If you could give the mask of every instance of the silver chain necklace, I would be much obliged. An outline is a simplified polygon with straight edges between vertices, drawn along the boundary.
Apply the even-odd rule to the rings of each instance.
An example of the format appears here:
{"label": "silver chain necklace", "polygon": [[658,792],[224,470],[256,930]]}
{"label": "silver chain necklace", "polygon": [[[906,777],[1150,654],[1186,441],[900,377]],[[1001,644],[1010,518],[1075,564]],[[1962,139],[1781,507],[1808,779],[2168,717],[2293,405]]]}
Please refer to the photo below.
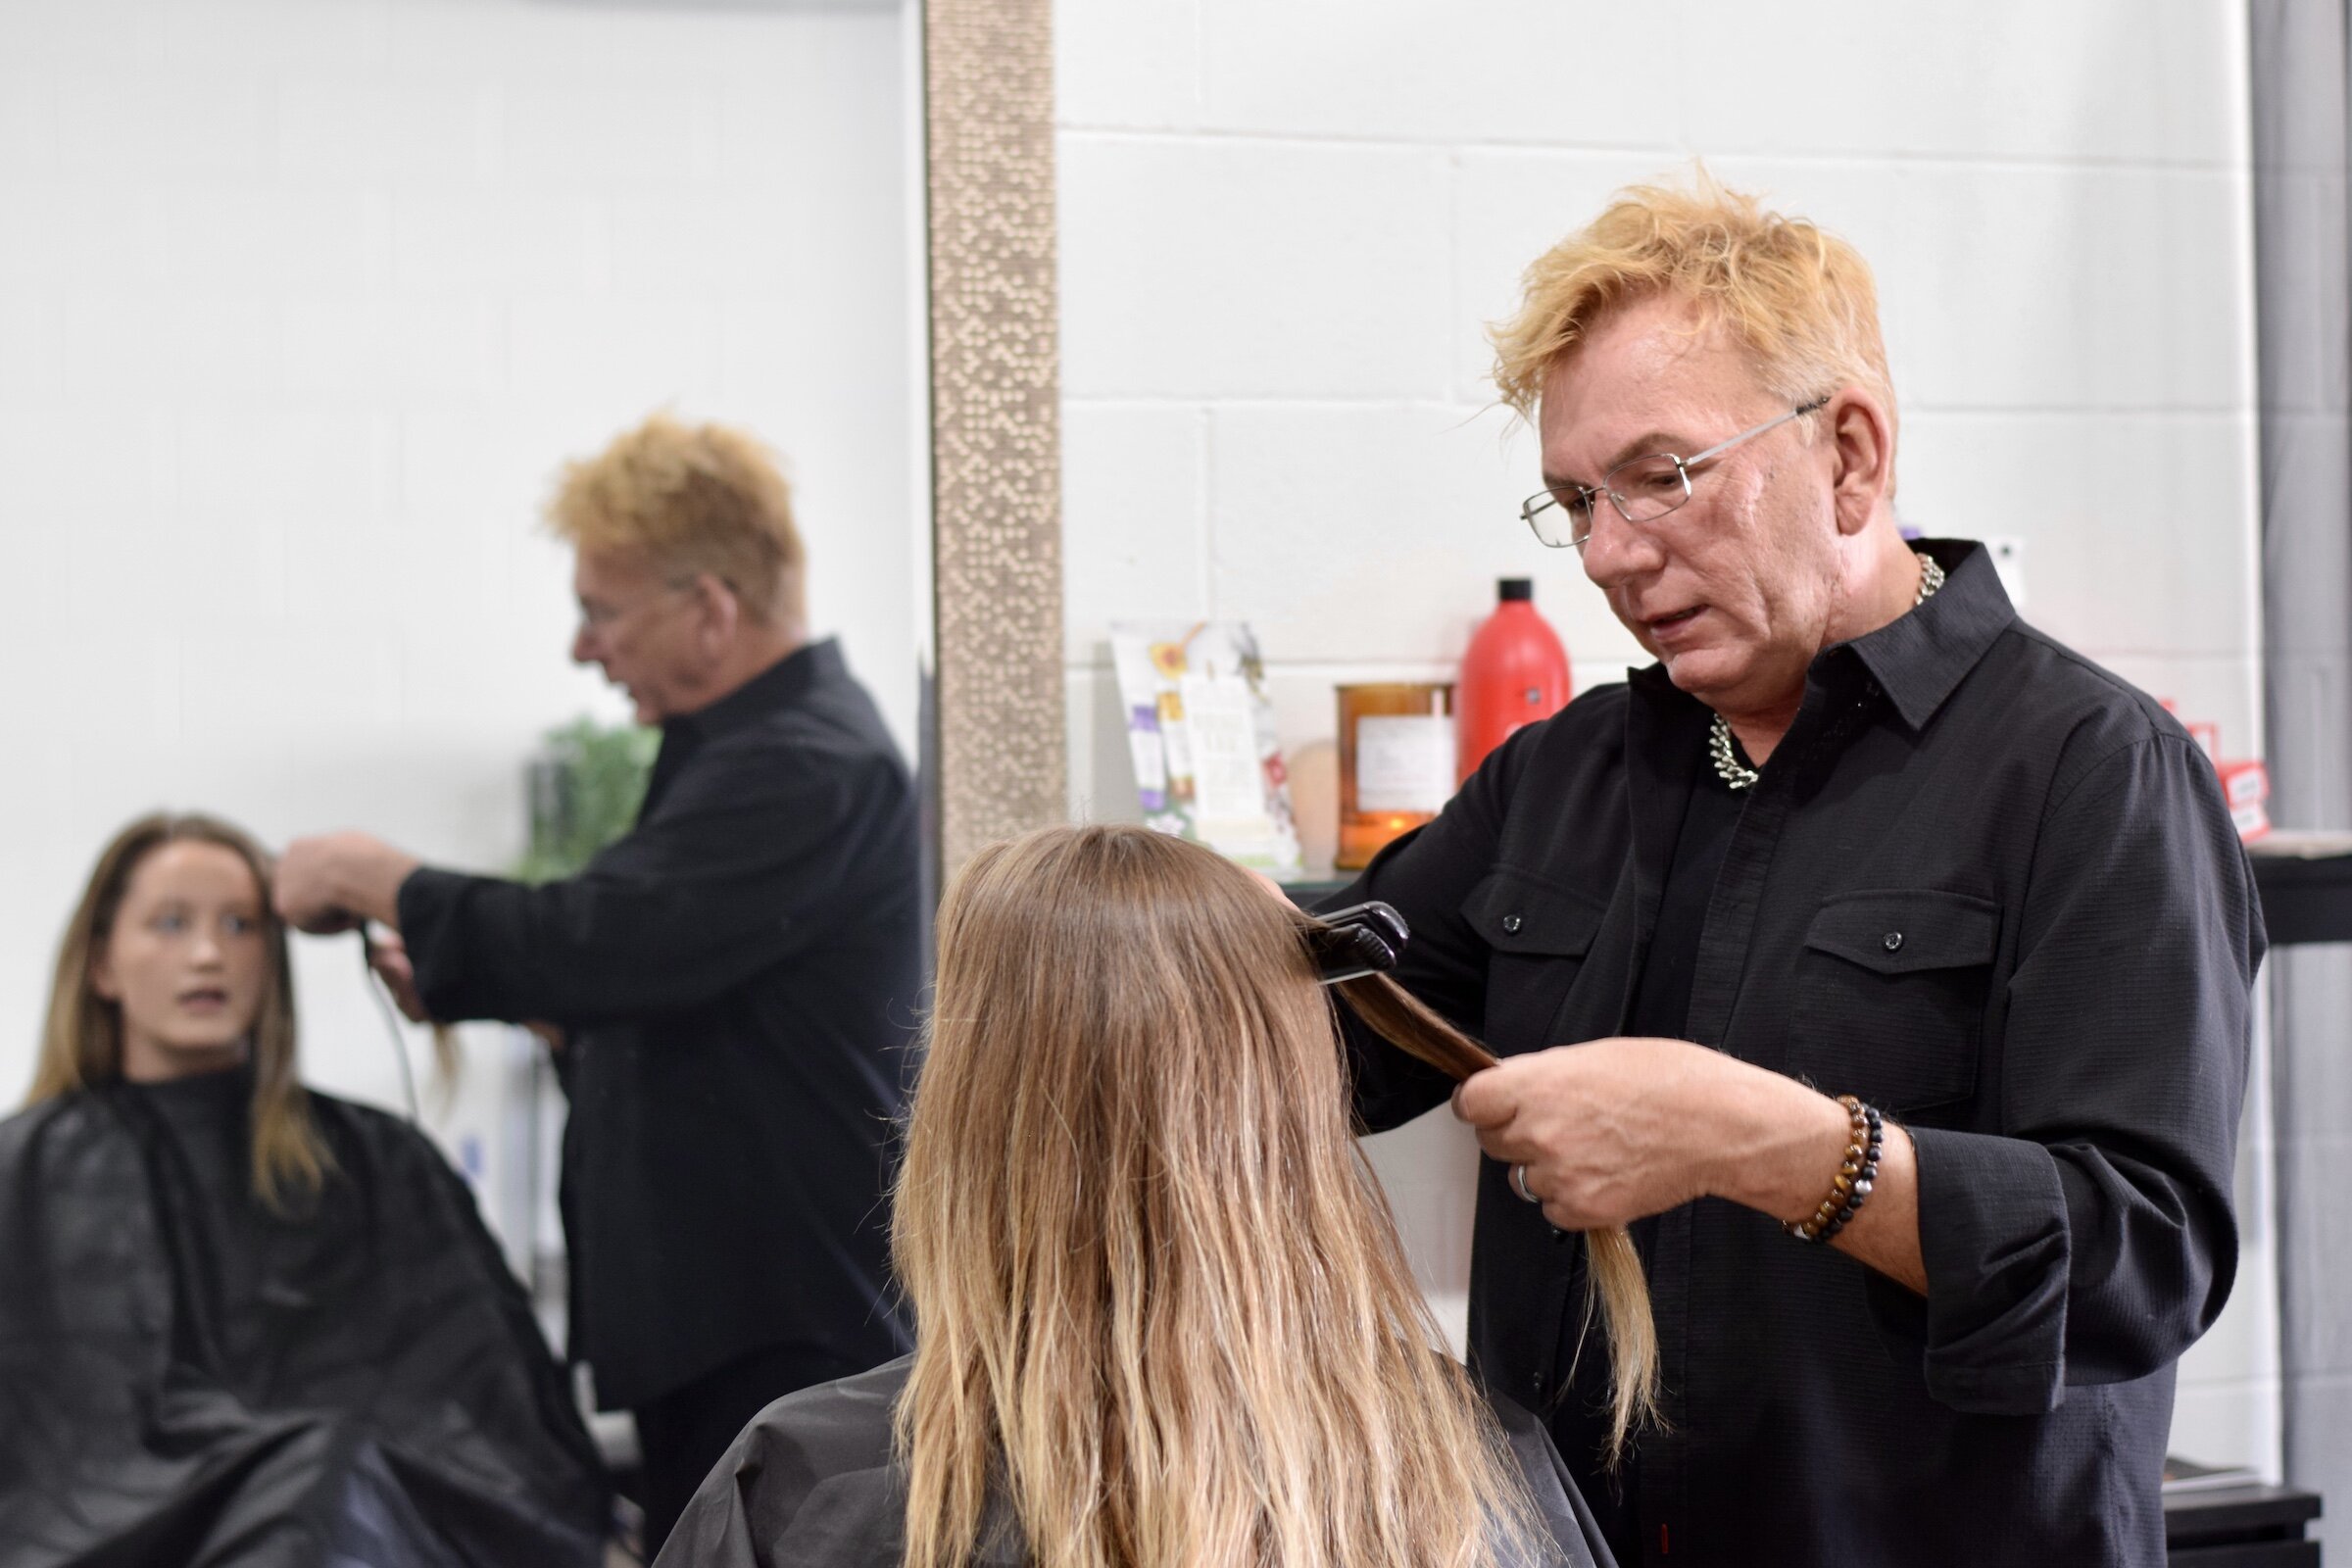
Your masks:
{"label": "silver chain necklace", "polygon": [[[1758,771],[1740,763],[1735,755],[1733,735],[1728,721],[1719,713],[1714,716],[1710,729],[1709,751],[1715,770],[1724,783],[1734,792],[1745,790],[1757,783]],[[1914,550],[1914,554],[1921,564],[1921,577],[1913,608],[1917,608],[1937,592],[1945,581],[1945,572],[1939,564],[1924,552]]]}

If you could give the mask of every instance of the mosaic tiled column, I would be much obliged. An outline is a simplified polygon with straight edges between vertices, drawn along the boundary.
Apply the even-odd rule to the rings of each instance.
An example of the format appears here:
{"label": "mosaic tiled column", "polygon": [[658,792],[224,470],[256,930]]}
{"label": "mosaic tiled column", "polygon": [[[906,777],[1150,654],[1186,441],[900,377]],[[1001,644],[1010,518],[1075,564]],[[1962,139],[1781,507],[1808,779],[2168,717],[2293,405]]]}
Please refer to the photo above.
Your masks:
{"label": "mosaic tiled column", "polygon": [[925,0],[925,41],[940,816],[943,861],[949,873],[990,841],[1066,817],[1066,784],[1060,550],[1059,405],[1051,0]]}

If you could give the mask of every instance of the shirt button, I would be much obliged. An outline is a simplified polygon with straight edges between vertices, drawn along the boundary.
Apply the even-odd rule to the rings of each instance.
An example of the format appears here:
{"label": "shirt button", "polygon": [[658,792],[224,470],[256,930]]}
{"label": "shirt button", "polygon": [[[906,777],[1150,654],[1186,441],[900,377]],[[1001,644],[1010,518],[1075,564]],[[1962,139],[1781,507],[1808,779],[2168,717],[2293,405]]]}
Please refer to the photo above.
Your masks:
{"label": "shirt button", "polygon": [[1889,953],[1894,953],[1902,947],[1904,942],[1904,936],[1900,931],[1886,933],[1883,940],[1883,948]]}
{"label": "shirt button", "polygon": [[1522,918],[1517,914],[1509,914],[1504,916],[1501,922],[1502,929],[1507,933],[1517,933],[1522,927]]}

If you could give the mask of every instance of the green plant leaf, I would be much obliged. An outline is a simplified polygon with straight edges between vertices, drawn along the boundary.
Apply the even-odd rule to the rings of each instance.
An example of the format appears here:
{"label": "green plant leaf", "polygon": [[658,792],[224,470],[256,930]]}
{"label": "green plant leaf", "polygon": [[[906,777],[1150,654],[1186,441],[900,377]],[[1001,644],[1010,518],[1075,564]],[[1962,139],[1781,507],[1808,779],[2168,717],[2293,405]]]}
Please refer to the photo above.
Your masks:
{"label": "green plant leaf", "polygon": [[629,831],[642,803],[661,739],[659,731],[635,725],[604,726],[585,716],[545,734],[540,755],[530,765],[530,846],[514,873],[519,880],[536,883],[576,875],[598,852]]}

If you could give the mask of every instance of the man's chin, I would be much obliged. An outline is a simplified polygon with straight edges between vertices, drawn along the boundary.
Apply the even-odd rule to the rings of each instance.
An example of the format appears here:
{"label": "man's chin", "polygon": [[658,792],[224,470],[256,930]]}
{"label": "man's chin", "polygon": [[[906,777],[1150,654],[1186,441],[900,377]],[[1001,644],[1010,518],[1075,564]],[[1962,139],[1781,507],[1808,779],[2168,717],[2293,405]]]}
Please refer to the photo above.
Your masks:
{"label": "man's chin", "polygon": [[1679,651],[1653,652],[1677,688],[1692,695],[1699,695],[1722,684],[1725,662],[1715,649],[1694,648]]}
{"label": "man's chin", "polygon": [[1662,655],[1661,662],[1672,683],[1680,690],[1713,707],[1714,696],[1736,687],[1746,672],[1740,661],[1726,656],[1726,650],[1705,648]]}

